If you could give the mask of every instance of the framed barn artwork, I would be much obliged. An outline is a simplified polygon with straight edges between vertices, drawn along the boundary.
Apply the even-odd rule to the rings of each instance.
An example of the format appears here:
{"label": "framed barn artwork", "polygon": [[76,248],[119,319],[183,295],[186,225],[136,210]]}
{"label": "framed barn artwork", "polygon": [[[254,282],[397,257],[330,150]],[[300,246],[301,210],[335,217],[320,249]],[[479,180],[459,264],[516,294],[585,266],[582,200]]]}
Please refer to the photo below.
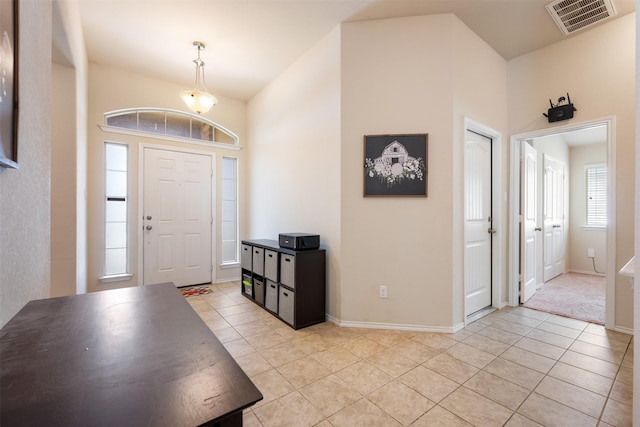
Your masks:
{"label": "framed barn artwork", "polygon": [[18,168],[18,58],[18,0],[1,0],[0,5],[0,123],[0,167]]}
{"label": "framed barn artwork", "polygon": [[364,196],[402,196],[427,197],[428,134],[369,135],[364,135]]}

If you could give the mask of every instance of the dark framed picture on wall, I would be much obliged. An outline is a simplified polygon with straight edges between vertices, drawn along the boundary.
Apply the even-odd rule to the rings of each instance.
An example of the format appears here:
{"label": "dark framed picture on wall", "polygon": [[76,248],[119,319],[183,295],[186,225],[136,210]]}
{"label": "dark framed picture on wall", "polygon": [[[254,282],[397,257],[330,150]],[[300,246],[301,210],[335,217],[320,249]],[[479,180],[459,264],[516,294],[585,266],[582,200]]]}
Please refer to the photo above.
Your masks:
{"label": "dark framed picture on wall", "polygon": [[1,0],[0,5],[0,35],[1,39],[0,46],[0,167],[18,168],[18,91],[18,0]]}
{"label": "dark framed picture on wall", "polygon": [[400,134],[396,135],[364,135],[364,196],[404,196],[427,197],[428,134]]}

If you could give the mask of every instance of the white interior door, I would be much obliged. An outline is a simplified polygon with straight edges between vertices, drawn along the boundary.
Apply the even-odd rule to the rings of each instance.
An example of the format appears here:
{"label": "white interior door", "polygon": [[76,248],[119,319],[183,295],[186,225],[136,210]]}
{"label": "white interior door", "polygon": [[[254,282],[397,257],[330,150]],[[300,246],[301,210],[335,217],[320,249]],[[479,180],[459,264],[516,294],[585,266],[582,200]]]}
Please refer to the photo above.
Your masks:
{"label": "white interior door", "polygon": [[494,232],[492,228],[491,193],[491,139],[467,130],[465,142],[464,198],[465,202],[465,249],[464,253],[465,287],[465,312],[467,316],[491,305],[491,284],[491,262],[492,236]]}
{"label": "white interior door", "polygon": [[544,190],[543,194],[544,198],[543,216],[544,228],[544,282],[548,281],[564,272],[565,263],[564,224],[564,164],[552,157],[545,154],[544,159]]}
{"label": "white interior door", "polygon": [[522,142],[521,182],[521,225],[522,229],[520,270],[521,274],[520,285],[520,302],[524,303],[535,293],[537,281],[536,278],[536,249],[539,243],[539,231],[541,230],[538,226],[536,205],[537,195],[537,153],[535,149],[525,141]]}
{"label": "white interior door", "polygon": [[143,258],[144,270],[143,281],[144,285],[165,282],[172,282],[179,286],[207,283],[212,281],[212,190],[213,156],[148,148],[144,148],[143,214],[144,240]]}

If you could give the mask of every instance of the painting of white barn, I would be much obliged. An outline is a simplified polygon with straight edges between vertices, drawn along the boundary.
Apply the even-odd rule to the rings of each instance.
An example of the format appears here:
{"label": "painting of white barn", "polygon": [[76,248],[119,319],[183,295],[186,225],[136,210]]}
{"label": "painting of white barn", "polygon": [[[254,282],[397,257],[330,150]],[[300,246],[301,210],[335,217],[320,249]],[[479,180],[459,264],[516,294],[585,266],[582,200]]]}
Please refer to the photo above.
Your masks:
{"label": "painting of white barn", "polygon": [[417,134],[415,135],[389,135],[365,136],[365,196],[386,195],[399,195],[426,196],[426,170],[427,134]]}

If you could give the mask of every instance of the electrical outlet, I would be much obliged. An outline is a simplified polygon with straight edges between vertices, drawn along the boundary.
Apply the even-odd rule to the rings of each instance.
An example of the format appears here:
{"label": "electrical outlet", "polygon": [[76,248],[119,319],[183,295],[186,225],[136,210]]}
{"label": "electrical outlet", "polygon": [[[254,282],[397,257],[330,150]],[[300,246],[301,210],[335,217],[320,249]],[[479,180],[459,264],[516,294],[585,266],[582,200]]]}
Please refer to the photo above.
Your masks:
{"label": "electrical outlet", "polygon": [[595,256],[595,249],[591,248],[590,247],[587,251],[587,256],[590,258],[594,258]]}
{"label": "electrical outlet", "polygon": [[383,285],[379,287],[379,297],[382,298],[387,298],[387,286]]}

